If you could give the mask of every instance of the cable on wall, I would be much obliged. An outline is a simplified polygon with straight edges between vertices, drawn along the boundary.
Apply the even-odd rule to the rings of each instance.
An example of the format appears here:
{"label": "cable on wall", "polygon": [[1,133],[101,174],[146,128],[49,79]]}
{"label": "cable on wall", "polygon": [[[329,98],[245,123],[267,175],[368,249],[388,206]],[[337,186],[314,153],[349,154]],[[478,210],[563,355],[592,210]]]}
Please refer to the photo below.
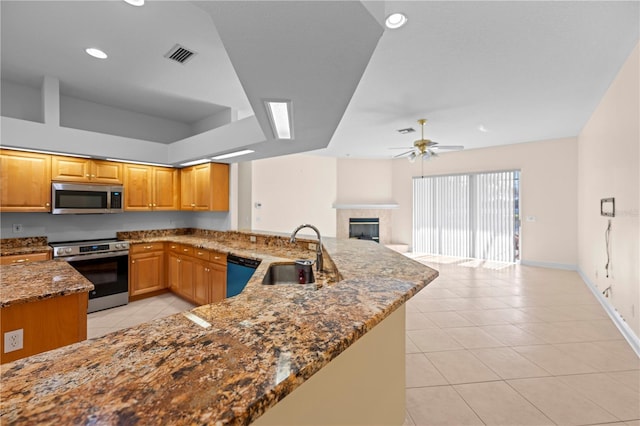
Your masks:
{"label": "cable on wall", "polygon": [[605,232],[605,239],[606,249],[607,261],[605,267],[606,274],[606,278],[609,278],[610,253],[610,245],[611,223],[611,219],[610,221],[609,219],[607,228]]}

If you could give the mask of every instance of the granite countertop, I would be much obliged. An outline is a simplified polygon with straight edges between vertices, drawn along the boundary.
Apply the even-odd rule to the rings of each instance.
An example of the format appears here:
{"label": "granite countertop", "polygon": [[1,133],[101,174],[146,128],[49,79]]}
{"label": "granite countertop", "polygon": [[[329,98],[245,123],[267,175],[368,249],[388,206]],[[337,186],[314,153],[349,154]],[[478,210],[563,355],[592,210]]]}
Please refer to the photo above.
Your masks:
{"label": "granite countertop", "polygon": [[52,248],[48,246],[47,237],[27,237],[23,238],[18,238],[0,239],[0,256],[19,255],[38,253],[44,253],[51,252]]}
{"label": "granite countertop", "polygon": [[67,263],[53,260],[45,261],[7,265],[0,265],[0,307],[3,307],[76,293],[87,292],[94,289],[94,285]]}
{"label": "granite countertop", "polygon": [[[192,242],[203,248],[241,250],[243,254],[252,253],[263,262],[241,294],[218,303],[198,307],[185,314],[178,314],[1,366],[0,421],[15,424],[61,423],[106,424],[249,424],[291,392],[438,276],[437,272],[391,250],[370,241],[323,239],[325,253],[340,276],[340,281],[314,291],[294,285],[267,286],[260,284],[270,261],[287,257],[281,255],[291,249],[283,238],[261,239],[254,247],[240,241],[215,242],[213,235],[156,237],[165,241]],[[292,249],[298,255],[300,247]]]}

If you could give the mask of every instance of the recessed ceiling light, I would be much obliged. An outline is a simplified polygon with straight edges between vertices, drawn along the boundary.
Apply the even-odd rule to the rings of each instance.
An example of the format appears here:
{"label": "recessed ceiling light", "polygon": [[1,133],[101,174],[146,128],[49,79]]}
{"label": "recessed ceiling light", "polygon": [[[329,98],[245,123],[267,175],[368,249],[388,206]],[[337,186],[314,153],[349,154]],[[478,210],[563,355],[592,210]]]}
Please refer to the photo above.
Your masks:
{"label": "recessed ceiling light", "polygon": [[285,100],[266,100],[264,101],[266,108],[274,134],[277,139],[293,139],[292,118],[292,105],[291,101]]}
{"label": "recessed ceiling light", "polygon": [[401,13],[393,13],[386,18],[385,24],[387,28],[392,29],[397,29],[403,26],[407,23],[407,19],[405,15]]}
{"label": "recessed ceiling light", "polygon": [[103,51],[99,49],[95,48],[88,48],[84,51],[86,51],[86,53],[93,57],[100,59],[105,59],[107,58],[107,54]]}
{"label": "recessed ceiling light", "polygon": [[476,128],[480,131],[485,133],[488,132],[488,129],[481,124]]}
{"label": "recessed ceiling light", "polygon": [[143,6],[145,2],[145,0],[123,0],[127,3],[133,6]]}

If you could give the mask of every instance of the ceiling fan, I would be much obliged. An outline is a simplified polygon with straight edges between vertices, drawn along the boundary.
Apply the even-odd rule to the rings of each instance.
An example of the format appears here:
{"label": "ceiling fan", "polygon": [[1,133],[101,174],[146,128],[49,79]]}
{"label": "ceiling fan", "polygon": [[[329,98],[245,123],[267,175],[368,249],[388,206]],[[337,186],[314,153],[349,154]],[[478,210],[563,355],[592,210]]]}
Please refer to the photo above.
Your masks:
{"label": "ceiling fan", "polygon": [[412,148],[400,148],[403,149],[410,149],[410,150],[392,157],[397,158],[405,156],[412,162],[418,157],[425,159],[437,156],[438,150],[460,150],[464,149],[464,146],[458,145],[441,145],[437,142],[424,138],[424,126],[427,120],[425,119],[420,119],[417,121],[421,126],[421,139],[415,141]]}

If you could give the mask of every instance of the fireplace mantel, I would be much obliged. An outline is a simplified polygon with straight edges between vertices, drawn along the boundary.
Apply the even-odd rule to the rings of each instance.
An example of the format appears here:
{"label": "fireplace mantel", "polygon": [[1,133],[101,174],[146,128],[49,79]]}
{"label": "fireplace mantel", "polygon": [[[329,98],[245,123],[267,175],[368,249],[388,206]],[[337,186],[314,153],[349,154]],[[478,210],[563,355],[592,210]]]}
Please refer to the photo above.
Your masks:
{"label": "fireplace mantel", "polygon": [[396,203],[380,204],[339,204],[335,203],[332,208],[339,210],[353,210],[368,209],[372,210],[385,209],[397,209],[400,205]]}

